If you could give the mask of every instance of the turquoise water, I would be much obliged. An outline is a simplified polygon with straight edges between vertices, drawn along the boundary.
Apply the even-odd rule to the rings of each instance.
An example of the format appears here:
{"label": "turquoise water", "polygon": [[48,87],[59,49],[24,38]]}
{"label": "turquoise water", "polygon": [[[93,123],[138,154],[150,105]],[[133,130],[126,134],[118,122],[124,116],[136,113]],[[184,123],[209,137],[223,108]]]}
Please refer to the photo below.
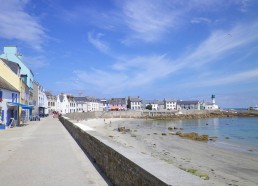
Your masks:
{"label": "turquoise water", "polygon": [[229,149],[246,152],[258,155],[258,117],[236,117],[234,118],[219,118],[197,119],[182,120],[170,121],[160,121],[146,120],[138,121],[141,127],[149,128],[150,127],[155,130],[159,131],[164,132],[168,131],[168,127],[172,127],[183,128],[182,132],[196,132],[199,134],[207,134],[211,137],[212,136],[217,138],[215,142],[208,142],[212,145],[218,146]]}

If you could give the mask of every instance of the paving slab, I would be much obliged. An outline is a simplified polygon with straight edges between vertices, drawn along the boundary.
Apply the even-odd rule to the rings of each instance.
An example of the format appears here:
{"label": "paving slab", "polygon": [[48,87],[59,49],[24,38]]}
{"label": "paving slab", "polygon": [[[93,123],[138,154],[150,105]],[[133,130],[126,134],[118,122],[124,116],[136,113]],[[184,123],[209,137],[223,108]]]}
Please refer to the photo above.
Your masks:
{"label": "paving slab", "polygon": [[22,127],[11,128],[6,130],[0,130],[0,185],[3,186],[7,185],[18,186],[22,185],[31,186],[40,186],[51,185],[60,186],[94,185],[98,186],[105,185],[111,185],[103,173],[101,173],[85,154],[57,118],[53,118],[49,116],[49,117],[41,119],[41,121],[33,121]]}

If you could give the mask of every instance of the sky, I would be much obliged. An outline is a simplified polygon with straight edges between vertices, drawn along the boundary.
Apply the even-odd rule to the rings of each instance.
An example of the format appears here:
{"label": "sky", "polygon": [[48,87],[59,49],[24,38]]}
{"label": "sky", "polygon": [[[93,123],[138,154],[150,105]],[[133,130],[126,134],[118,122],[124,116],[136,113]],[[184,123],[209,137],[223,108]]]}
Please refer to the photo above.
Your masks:
{"label": "sky", "polygon": [[255,106],[258,102],[258,0],[252,0],[114,0],[0,0],[0,48],[1,54],[4,46],[17,46],[27,66],[32,69],[36,80],[47,90],[54,94],[65,93],[70,93],[76,96],[80,93],[84,95],[102,98],[139,96],[143,99],[161,99],[201,100],[210,101],[212,93],[216,95],[216,102],[221,108]]}

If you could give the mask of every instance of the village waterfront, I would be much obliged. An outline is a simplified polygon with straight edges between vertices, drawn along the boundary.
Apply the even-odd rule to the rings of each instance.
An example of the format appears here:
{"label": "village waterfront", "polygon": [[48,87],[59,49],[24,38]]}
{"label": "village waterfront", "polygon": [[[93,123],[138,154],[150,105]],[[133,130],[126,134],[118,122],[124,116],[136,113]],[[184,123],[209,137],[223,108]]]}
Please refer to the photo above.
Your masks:
{"label": "village waterfront", "polygon": [[[149,156],[186,171],[197,176],[202,175],[209,185],[258,185],[258,180],[257,176],[258,170],[258,117],[225,117],[220,118],[213,118],[169,120],[138,119],[132,118],[100,118],[81,120],[80,123],[92,129],[96,135],[101,135],[111,142],[121,145],[126,148],[133,149],[145,156]],[[199,134],[207,134],[211,140],[207,142],[203,142],[184,139],[175,134],[178,130],[184,133],[191,132],[195,132]],[[118,129],[123,126],[126,130],[121,132]]]}

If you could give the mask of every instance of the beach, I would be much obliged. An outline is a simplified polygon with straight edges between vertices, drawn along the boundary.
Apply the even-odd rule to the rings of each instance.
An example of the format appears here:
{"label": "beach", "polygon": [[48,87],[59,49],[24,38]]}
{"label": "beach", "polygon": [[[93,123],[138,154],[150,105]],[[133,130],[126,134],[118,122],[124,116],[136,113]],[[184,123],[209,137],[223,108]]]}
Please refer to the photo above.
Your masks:
{"label": "beach", "polygon": [[[179,168],[197,176],[202,177],[208,185],[258,185],[258,156],[242,152],[237,152],[229,149],[221,148],[206,142],[202,142],[185,139],[183,139],[168,130],[161,131],[157,131],[152,126],[148,127],[137,124],[140,119],[109,118],[105,119],[101,118],[102,119],[91,119],[78,121],[80,122],[86,131],[102,137],[112,143],[121,145],[125,148],[131,149],[145,156],[149,156],[158,160]],[[131,124],[135,122],[135,126]]]}

